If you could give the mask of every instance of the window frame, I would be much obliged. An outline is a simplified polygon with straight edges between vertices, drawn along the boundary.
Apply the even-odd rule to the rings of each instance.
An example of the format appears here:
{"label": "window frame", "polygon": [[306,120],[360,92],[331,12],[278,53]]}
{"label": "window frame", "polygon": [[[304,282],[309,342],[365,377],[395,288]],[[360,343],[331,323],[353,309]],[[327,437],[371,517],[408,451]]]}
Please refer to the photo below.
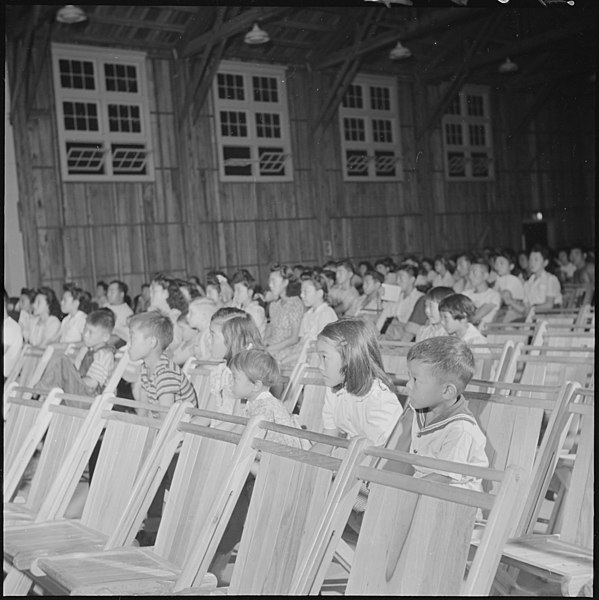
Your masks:
{"label": "window frame", "polygon": [[[490,109],[490,92],[488,86],[466,85],[458,93],[444,114],[441,122],[443,146],[443,155],[445,174],[445,180],[449,182],[486,182],[495,180],[494,155],[492,132],[492,125]],[[487,158],[488,174],[483,176],[477,176],[473,174],[473,166],[472,155],[478,153],[486,153]],[[463,153],[465,160],[464,175],[450,175],[450,153]],[[467,111],[468,103],[467,98],[470,95],[482,97],[483,116],[468,115]],[[484,127],[485,144],[480,145],[471,143],[469,126],[480,126]],[[447,129],[448,124],[459,127],[462,139],[462,144],[449,143]],[[458,100],[460,114],[449,113],[456,100]]]}
{"label": "window frame", "polygon": [[[275,182],[292,182],[294,175],[286,79],[286,67],[279,65],[269,65],[223,60],[220,64],[212,88],[214,108],[214,120],[219,178],[221,182],[258,182],[262,183]],[[285,175],[269,175],[260,173],[260,151],[265,148],[282,149]],[[229,74],[242,77],[242,83],[245,96],[244,100],[219,98],[218,74]],[[263,102],[253,99],[253,77],[277,78],[278,102]],[[222,134],[221,112],[244,113],[247,136],[230,136]],[[280,138],[257,137],[258,124],[256,115],[260,112],[279,115]],[[250,174],[233,174],[224,172],[226,167],[232,167],[231,163],[225,165],[226,161],[239,160],[239,168],[250,166]],[[224,159],[225,148],[236,149],[246,154],[249,149],[249,158]]]}
{"label": "window frame", "polygon": [[[351,86],[360,86],[362,90],[362,100],[363,104],[361,108],[343,106],[343,99],[339,106],[338,112],[341,148],[341,155],[342,175],[344,182],[381,182],[404,181],[403,159],[397,86],[397,81],[394,77],[359,74],[352,81]],[[376,175],[377,167],[375,160],[376,152],[381,156],[393,151],[396,170],[395,175]],[[389,90],[389,110],[374,109],[371,105],[371,88],[384,88]],[[363,122],[364,140],[346,140],[345,119],[357,119]],[[374,121],[391,121],[390,132],[392,136],[392,142],[374,141]],[[362,163],[366,171],[366,175],[349,175],[348,170],[348,153],[353,153],[349,158],[357,157],[366,155],[366,160],[357,158],[356,165]],[[346,95],[351,89],[347,88]]]}
{"label": "window frame", "polygon": [[[61,173],[64,182],[147,182],[155,180],[151,134],[151,126],[148,87],[146,72],[146,53],[119,49],[117,58],[114,50],[90,46],[52,43],[52,65]],[[97,142],[102,144],[105,173],[100,174],[86,173],[74,174],[68,163],[68,156],[70,152],[67,147],[79,144],[83,146]],[[61,88],[60,60],[74,60],[93,63],[94,89]],[[98,131],[84,130],[69,130],[65,129],[64,102],[94,103],[97,107]],[[141,145],[145,161],[146,173],[115,173],[113,162],[113,145],[130,146]],[[137,92],[115,91],[108,91],[106,84],[104,64],[135,66],[137,86]],[[110,131],[108,109],[111,104],[139,107],[140,132]]]}

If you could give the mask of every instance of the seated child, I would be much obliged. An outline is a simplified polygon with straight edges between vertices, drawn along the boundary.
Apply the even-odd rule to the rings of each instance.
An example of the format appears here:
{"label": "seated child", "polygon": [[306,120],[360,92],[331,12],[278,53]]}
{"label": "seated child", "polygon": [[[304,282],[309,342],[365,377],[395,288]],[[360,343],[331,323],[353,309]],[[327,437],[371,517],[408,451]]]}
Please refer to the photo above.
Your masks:
{"label": "seated child", "polygon": [[365,273],[362,278],[363,294],[354,300],[350,308],[345,314],[347,316],[358,316],[376,322],[382,310],[382,283],[385,281],[383,275],[377,271],[371,270]]}
{"label": "seated child", "polygon": [[187,316],[187,320],[189,324],[197,333],[193,350],[193,354],[197,360],[207,360],[211,358],[210,327],[210,321],[213,315],[218,309],[217,305],[211,300],[205,297],[201,297],[195,299],[190,302]]}
{"label": "seated child", "polygon": [[[141,401],[168,407],[178,401],[189,401],[196,407],[197,401],[195,390],[178,365],[163,352],[170,345],[173,339],[173,324],[170,318],[158,311],[149,311],[131,316],[128,322],[130,340],[129,355],[132,361],[141,360],[140,378],[136,398]],[[139,413],[146,414],[145,410]]]}
{"label": "seated child", "polygon": [[484,331],[486,324],[491,323],[494,319],[501,305],[501,297],[498,291],[488,286],[487,279],[489,272],[489,268],[487,263],[483,261],[472,262],[469,273],[469,279],[472,289],[465,290],[463,294],[469,297],[473,302],[476,308],[476,311],[472,318],[472,322]]}
{"label": "seated child", "polygon": [[61,310],[66,315],[61,322],[60,332],[58,341],[62,343],[74,343],[81,342],[86,322],[86,317],[89,310],[84,297],[84,291],[72,283],[68,283],[63,286],[63,296],[61,302]]}
{"label": "seated child", "polygon": [[257,299],[255,295],[256,287],[256,282],[252,275],[246,270],[242,269],[234,274],[232,281],[234,290],[233,305],[243,310],[252,316],[261,335],[264,336],[266,327],[266,317],[264,308]]}
{"label": "seated child", "polygon": [[427,318],[426,323],[417,332],[415,341],[418,342],[429,338],[449,335],[441,323],[441,318],[439,312],[439,303],[445,298],[455,293],[450,287],[439,286],[430,289],[425,295],[424,308]]}
{"label": "seated child", "polygon": [[474,325],[470,322],[476,311],[476,307],[470,298],[462,294],[453,294],[443,299],[438,306],[442,324],[448,334],[459,338],[470,345],[483,344],[487,343],[486,339]]}
{"label": "seated child", "polygon": [[53,356],[50,361],[39,383],[40,387],[47,389],[59,387],[66,393],[93,396],[101,394],[114,368],[114,358],[115,348],[109,343],[115,323],[114,314],[107,307],[93,312],[88,315],[83,333],[83,341],[88,350],[77,368],[69,357],[63,354]]}
{"label": "seated child", "polygon": [[173,360],[177,365],[182,366],[190,357],[194,356],[194,352],[196,345],[198,336],[198,332],[191,327],[188,320],[188,314],[181,314],[177,320],[176,326],[178,327],[181,334],[181,338],[179,344],[172,347],[172,356]]}
{"label": "seated child", "polygon": [[[408,352],[407,359],[409,378],[407,385],[409,405],[414,411],[410,452],[422,456],[463,463],[488,468],[489,462],[485,452],[486,438],[468,407],[462,394],[474,373],[474,358],[467,344],[455,337],[446,336],[427,339],[414,345]],[[448,483],[453,486],[482,491],[481,480],[474,477],[416,466],[414,477]]]}
{"label": "seated child", "polygon": [[512,302],[516,301],[521,302],[524,298],[524,289],[522,281],[517,276],[512,273],[515,267],[515,261],[514,254],[510,251],[506,249],[501,251],[495,256],[494,263],[494,269],[497,275],[494,287],[499,293],[502,301],[502,305],[495,317],[495,321],[505,323],[512,322],[522,317],[522,315],[511,307]]}

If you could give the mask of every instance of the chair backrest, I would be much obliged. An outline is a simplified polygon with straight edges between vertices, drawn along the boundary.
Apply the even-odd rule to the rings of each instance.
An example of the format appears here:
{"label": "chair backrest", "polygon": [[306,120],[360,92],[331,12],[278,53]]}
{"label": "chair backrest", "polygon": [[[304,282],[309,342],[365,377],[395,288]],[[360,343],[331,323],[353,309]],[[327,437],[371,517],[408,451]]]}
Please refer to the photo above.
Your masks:
{"label": "chair backrest", "polygon": [[562,292],[562,308],[577,308],[581,306],[586,294],[587,288],[585,285],[577,284],[564,284]]}
{"label": "chair backrest", "polygon": [[409,349],[414,345],[413,342],[405,342],[386,340],[380,342],[381,350],[381,355],[385,371],[398,377],[403,377],[407,376],[407,366],[406,359]]}
{"label": "chair backrest", "polygon": [[104,435],[90,487],[81,518],[82,524],[92,529],[109,535],[113,533],[121,518],[131,496],[137,478],[154,445],[163,439],[159,434],[165,425],[174,430],[178,416],[182,416],[185,409],[189,407],[189,403],[175,403],[170,409],[159,405],[142,403],[113,397],[113,402],[126,407],[149,410],[160,416],[142,416],[114,410],[102,412],[105,423]]}
{"label": "chair backrest", "polygon": [[508,339],[501,343],[497,344],[478,344],[470,346],[475,360],[475,378],[497,381],[495,380],[505,381],[508,376],[507,368],[515,346],[514,342]]}
{"label": "chair backrest", "polygon": [[[212,554],[206,561],[212,558],[252,465],[257,451],[251,449],[251,441],[258,431],[257,427],[259,420],[189,408],[188,413],[193,422],[179,424],[178,429],[182,432],[183,440],[166,504],[157,534],[154,550],[158,555],[182,568],[186,567],[185,576],[187,583],[184,587],[190,587],[194,580],[197,554],[192,554],[195,549],[203,558],[207,548]],[[195,418],[202,422],[217,418],[219,426],[208,427],[194,423]],[[198,550],[197,545],[201,539],[205,545]]]}
{"label": "chair backrest", "polygon": [[492,323],[488,324],[484,332],[489,344],[504,344],[506,340],[511,340],[514,344],[520,342],[527,344],[531,342],[536,334],[538,337],[539,322],[525,322],[523,323]]}
{"label": "chair backrest", "polygon": [[128,351],[128,345],[125,345],[117,350],[115,354],[114,368],[104,388],[104,393],[110,393],[114,394],[120,381],[128,367],[130,362]]}
{"label": "chair backrest", "polygon": [[301,425],[314,432],[322,432],[323,427],[322,416],[322,411],[324,404],[324,400],[327,388],[322,377],[320,370],[314,367],[307,366],[299,383],[303,386],[303,393],[300,406],[298,419]]}
{"label": "chair backrest", "polygon": [[[33,388],[20,387],[14,382],[6,389],[4,401],[7,407],[3,441],[4,448],[3,463],[3,490],[5,501],[8,502],[14,493],[39,443],[45,435],[52,417],[49,406],[59,403],[58,395],[61,390],[57,388],[39,392]],[[32,393],[39,393],[37,401],[31,399]]]}
{"label": "chair backrest", "polygon": [[281,400],[289,412],[292,413],[300,398],[303,388],[301,380],[308,365],[305,363],[298,363],[293,368],[289,376],[289,379],[285,387],[281,396]]}
{"label": "chair backrest", "polygon": [[188,377],[196,392],[198,403],[198,408],[205,409],[209,406],[210,400],[210,384],[212,367],[209,365],[198,365],[189,369],[188,373]]}
{"label": "chair backrest", "polygon": [[22,349],[19,357],[12,371],[8,375],[7,379],[4,384],[5,391],[8,385],[14,382],[21,386],[32,387],[40,380],[46,367],[52,356],[54,349],[51,345],[46,348],[33,347],[29,344],[25,344]]}
{"label": "chair backrest", "polygon": [[[331,448],[346,448],[343,459],[295,448],[255,438],[254,447],[260,449],[260,463],[230,583],[229,594],[270,595],[282,595],[289,594],[294,574],[312,539],[325,512],[342,503],[350,506],[356,496],[359,485],[354,475],[356,467],[363,458],[362,450],[367,441],[359,437],[349,441],[263,422],[260,426],[267,430],[275,430],[297,438],[311,439]],[[338,542],[342,528],[334,534]]]}

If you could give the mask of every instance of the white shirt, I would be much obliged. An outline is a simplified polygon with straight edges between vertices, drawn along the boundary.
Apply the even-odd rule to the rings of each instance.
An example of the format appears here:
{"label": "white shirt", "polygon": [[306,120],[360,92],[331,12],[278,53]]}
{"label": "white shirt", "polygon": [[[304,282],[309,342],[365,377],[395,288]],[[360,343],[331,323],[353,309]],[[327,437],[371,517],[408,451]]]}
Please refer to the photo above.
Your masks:
{"label": "white shirt", "polygon": [[299,336],[304,341],[308,339],[315,339],[325,326],[330,323],[337,321],[337,315],[333,309],[326,303],[323,303],[318,306],[310,308],[304,315],[300,325]]}
{"label": "white shirt", "polygon": [[23,337],[20,326],[15,320],[8,316],[4,317],[3,332],[4,363],[3,361],[4,376],[6,377],[10,374],[18,359],[23,343]]}
{"label": "white shirt", "polygon": [[496,315],[501,305],[501,296],[497,291],[489,287],[488,289],[480,293],[473,290],[467,290],[462,293],[472,300],[477,309],[486,304],[491,304],[495,307],[481,319],[479,326],[483,326],[488,323],[492,322]]}
{"label": "white shirt", "polygon": [[423,293],[414,288],[408,296],[401,295],[399,300],[394,303],[386,305],[383,311],[385,318],[396,317],[400,323],[406,323],[408,322],[416,303]]}
{"label": "white shirt", "polygon": [[73,315],[67,315],[61,323],[59,342],[68,343],[74,343],[82,341],[83,337],[83,332],[86,322],[87,315],[79,310]]}
{"label": "white shirt", "polygon": [[264,338],[266,327],[266,317],[265,312],[261,305],[257,301],[253,301],[246,307],[242,309],[249,314],[253,319],[263,339]]}
{"label": "white shirt", "polygon": [[465,342],[470,345],[483,344],[487,344],[487,340],[483,334],[472,324],[468,322],[468,327],[464,336],[462,339]]}
{"label": "white shirt", "polygon": [[547,297],[554,297],[554,305],[560,305],[562,302],[561,287],[558,278],[544,270],[538,277],[531,275],[529,279],[524,282],[525,303],[529,305],[539,305],[545,302]]}
{"label": "white shirt", "polygon": [[503,276],[497,277],[494,288],[500,293],[505,290],[510,292],[514,300],[524,300],[524,288],[521,280],[516,275],[508,274]]}
{"label": "white shirt", "polygon": [[338,429],[346,433],[350,437],[363,436],[367,438],[372,445],[380,446],[386,443],[403,411],[396,395],[378,379],[373,382],[371,389],[365,396],[359,397],[349,393],[345,389],[335,392],[329,387],[326,391],[322,413],[324,429]]}
{"label": "white shirt", "polygon": [[106,306],[115,314],[115,326],[113,332],[117,336],[127,342],[129,342],[129,331],[127,325],[128,317],[133,314],[133,310],[129,306],[129,305],[123,302],[122,304],[116,305],[110,305]]}

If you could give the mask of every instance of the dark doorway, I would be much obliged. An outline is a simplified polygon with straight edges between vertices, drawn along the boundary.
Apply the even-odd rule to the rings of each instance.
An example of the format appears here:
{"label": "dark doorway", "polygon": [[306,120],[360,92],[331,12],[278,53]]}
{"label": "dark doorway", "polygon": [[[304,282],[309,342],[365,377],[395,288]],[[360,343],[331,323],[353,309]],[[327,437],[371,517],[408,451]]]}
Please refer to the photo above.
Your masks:
{"label": "dark doorway", "polygon": [[529,252],[532,247],[537,244],[547,247],[548,245],[548,236],[547,223],[543,221],[537,222],[528,222],[522,223],[522,234],[526,251]]}

